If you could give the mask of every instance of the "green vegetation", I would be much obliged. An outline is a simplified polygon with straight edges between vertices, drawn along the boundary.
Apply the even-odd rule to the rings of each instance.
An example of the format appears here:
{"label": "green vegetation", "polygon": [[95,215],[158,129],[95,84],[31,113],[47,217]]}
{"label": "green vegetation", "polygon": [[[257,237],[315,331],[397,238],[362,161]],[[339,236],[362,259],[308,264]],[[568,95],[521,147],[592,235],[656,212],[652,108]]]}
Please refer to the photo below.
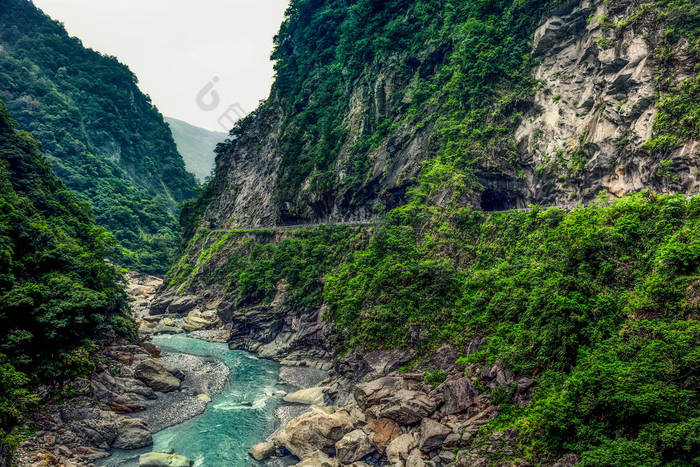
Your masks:
{"label": "green vegetation", "polygon": [[[432,149],[405,205],[389,211],[385,225],[360,238],[353,233],[332,237],[314,231],[289,234],[281,240],[275,233],[234,234],[202,252],[196,270],[181,264],[171,274],[178,285],[198,274],[225,285],[240,307],[272,302],[281,283],[298,307],[319,306],[321,287],[328,318],[335,322],[343,351],[356,346],[393,348],[407,346],[410,326],[426,327],[425,354],[447,341],[462,348],[475,337],[487,336],[488,344],[460,364],[500,364],[515,374],[536,379],[536,393],[528,407],[517,407],[506,390],[494,391],[490,399],[501,406],[500,416],[484,429],[518,428],[525,460],[534,463],[570,452],[579,454],[584,465],[691,465],[700,463],[699,417],[700,199],[643,193],[566,212],[556,209],[484,214],[463,205],[479,188],[477,173],[518,175],[522,168],[513,133],[530,104],[537,84],[532,78],[531,38],[537,25],[560,1],[451,1],[293,0],[276,41],[276,78],[272,99],[236,127],[231,135],[240,136],[274,105],[280,105],[285,115],[280,132],[281,169],[277,179],[280,211],[292,218],[309,216],[309,199],[353,199],[361,190],[371,166],[368,154],[402,128],[430,130]],[[680,47],[687,39],[691,63],[697,63],[698,6],[692,0],[658,0],[639,6],[630,1],[609,2],[610,8],[635,12],[619,26],[602,17],[606,31],[654,25],[651,31],[666,30],[656,43],[659,110],[649,150],[667,151],[699,135],[697,75],[678,83],[675,73]],[[361,135],[346,127],[353,93],[387,88],[383,112],[364,112]],[[198,200],[190,204],[180,220],[193,246],[202,244],[195,231],[198,218],[226,182],[216,175]],[[674,181],[670,159],[663,157],[657,177]],[[583,172],[587,155],[579,149],[569,170]],[[345,179],[337,184],[338,158],[343,155]],[[206,271],[209,254],[216,254],[217,270]],[[428,373],[426,383],[437,384],[445,375]],[[554,170],[554,160],[540,171]]]}
{"label": "green vegetation", "polygon": [[14,129],[16,123],[10,119],[4,104],[0,100],[0,304],[0,441],[0,451],[4,445],[14,446],[20,437],[14,428],[18,418],[38,401],[30,392],[39,384],[60,385],[68,379],[89,374],[94,368],[94,344],[115,335],[130,336],[134,325],[127,316],[128,306],[119,270],[103,260],[116,249],[113,236],[93,224],[94,219],[89,206],[78,198],[53,176],[46,160],[42,157],[39,142],[25,132]]}
{"label": "green vegetation", "polygon": [[[449,2],[434,0],[377,2],[365,0],[350,3],[342,1],[294,0],[291,5],[276,41],[275,53],[277,78],[273,89],[289,117],[285,119],[281,140],[282,171],[279,176],[280,203],[291,202],[300,208],[291,215],[299,215],[309,193],[299,189],[308,177],[311,181],[308,190],[317,194],[349,192],[348,197],[363,183],[370,168],[368,153],[404,124],[422,128],[427,123],[435,124],[437,158],[425,172],[426,183],[456,182],[474,187],[473,171],[485,165],[496,167],[517,163],[518,157],[511,134],[523,111],[528,108],[534,85],[530,76],[530,39],[541,17],[556,1],[531,0],[519,1],[505,0],[485,2],[480,0]],[[383,96],[386,117],[367,115],[362,135],[350,135],[344,124],[353,91],[359,87],[375,89],[381,76],[391,75],[391,95]],[[336,159],[349,136],[359,137],[352,146],[345,186],[337,186],[334,173]],[[445,176],[457,167],[464,169],[465,173]]]}
{"label": "green vegetation", "polygon": [[215,132],[194,126],[182,121],[172,118],[166,117],[165,120],[172,132],[179,151],[183,158],[188,170],[196,176],[200,182],[204,182],[210,176],[215,164],[215,149],[218,144],[224,142],[228,133]]}
{"label": "green vegetation", "polygon": [[[485,214],[467,208],[431,217],[416,202],[392,212],[387,225],[379,229],[365,248],[327,277],[324,294],[330,315],[348,344],[387,347],[407,345],[408,328],[414,324],[427,327],[430,337],[428,347],[448,341],[464,344],[475,336],[486,335],[490,338],[484,349],[464,362],[500,362],[514,373],[537,377],[539,388],[533,401],[527,409],[506,411],[498,423],[515,425],[527,437],[530,460],[571,451],[582,453],[585,465],[690,465],[698,449],[697,427],[700,410],[698,389],[700,346],[700,197],[662,196],[647,193],[624,198],[611,204],[579,208],[569,213],[557,209]],[[644,463],[631,462],[641,455]]]}
{"label": "green vegetation", "polygon": [[[320,306],[322,302],[323,279],[328,272],[338,264],[350,260],[353,251],[364,246],[368,236],[364,228],[341,226],[325,226],[310,230],[303,229],[282,234],[272,230],[250,231],[246,230],[218,233],[194,238],[188,250],[200,251],[193,246],[202,242],[209,246],[203,249],[196,260],[186,255],[175,265],[166,278],[171,287],[179,287],[195,277],[198,272],[203,272],[208,281],[226,284],[227,292],[233,294],[239,306],[269,303],[274,299],[281,281],[285,284],[288,302],[291,306],[306,307]],[[214,256],[217,267],[210,271],[200,271]]]}
{"label": "green vegetation", "polygon": [[33,134],[51,156],[51,162],[58,178],[92,205],[98,224],[114,234],[120,245],[114,258],[119,263],[146,272],[163,272],[170,264],[170,254],[177,241],[177,222],[174,215],[178,203],[195,195],[196,183],[192,175],[186,172],[168,127],[147,96],[142,94],[131,71],[115,59],[84,48],[78,39],[69,37],[63,26],[47,17],[28,0],[0,0],[0,95],[21,128]]}

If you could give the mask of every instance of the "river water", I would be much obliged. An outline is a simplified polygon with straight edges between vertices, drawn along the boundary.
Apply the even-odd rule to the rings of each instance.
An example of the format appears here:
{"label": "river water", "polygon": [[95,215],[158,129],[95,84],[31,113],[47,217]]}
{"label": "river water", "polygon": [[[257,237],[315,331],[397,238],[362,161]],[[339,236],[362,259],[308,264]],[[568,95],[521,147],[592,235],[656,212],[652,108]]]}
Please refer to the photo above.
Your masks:
{"label": "river water", "polygon": [[184,353],[214,358],[224,363],[231,371],[229,379],[222,393],[214,397],[204,413],[179,425],[170,427],[153,435],[154,445],[145,449],[130,451],[114,450],[111,457],[100,461],[97,465],[111,467],[138,466],[138,455],[150,451],[183,455],[193,460],[195,466],[214,467],[222,466],[233,467],[257,465],[247,454],[250,447],[264,439],[276,429],[277,423],[276,410],[282,403],[281,398],[272,394],[278,389],[279,365],[272,361],[260,359],[247,352],[230,350],[226,344],[206,342],[181,335],[169,336],[157,336],[152,340],[165,352]]}

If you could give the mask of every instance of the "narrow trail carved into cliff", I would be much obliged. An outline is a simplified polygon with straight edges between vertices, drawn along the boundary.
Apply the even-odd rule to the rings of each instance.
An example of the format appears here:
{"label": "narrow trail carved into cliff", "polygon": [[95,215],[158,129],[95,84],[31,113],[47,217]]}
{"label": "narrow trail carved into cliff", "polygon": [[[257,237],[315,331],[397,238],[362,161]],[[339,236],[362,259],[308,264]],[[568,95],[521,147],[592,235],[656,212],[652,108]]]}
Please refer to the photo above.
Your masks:
{"label": "narrow trail carved into cliff", "polygon": [[[210,230],[210,234],[216,232],[232,232],[243,231],[266,230],[272,230],[279,231],[321,227],[326,226],[368,226],[381,225],[385,223],[385,219],[372,219],[363,221],[346,221],[332,222],[332,221],[313,223],[275,226],[242,226],[226,229],[215,228]],[[610,205],[612,201],[602,202],[596,201],[588,204],[582,203],[576,203],[560,205],[554,205],[542,206],[534,205],[524,208],[514,208],[501,210],[481,211],[485,213],[500,212],[531,212],[533,209],[544,210],[552,208],[557,208],[569,211],[581,207],[585,207],[597,204],[601,207]],[[686,198],[691,198],[699,194],[685,194]]]}

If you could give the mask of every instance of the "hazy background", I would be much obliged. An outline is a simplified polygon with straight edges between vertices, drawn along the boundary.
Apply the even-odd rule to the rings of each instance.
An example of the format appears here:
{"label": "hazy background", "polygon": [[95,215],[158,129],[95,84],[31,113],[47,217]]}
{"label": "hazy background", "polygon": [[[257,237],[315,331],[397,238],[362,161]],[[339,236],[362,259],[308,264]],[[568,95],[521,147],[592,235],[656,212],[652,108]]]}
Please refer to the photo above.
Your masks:
{"label": "hazy background", "polygon": [[[142,90],[149,95],[163,114],[215,131],[228,131],[231,125],[227,122],[224,129],[217,122],[230,105],[238,103],[247,112],[254,110],[260,100],[268,97],[273,75],[272,63],[269,59],[274,38],[290,0],[34,0],[35,4],[51,17],[64,23],[68,33],[81,39],[85,45],[103,53],[116,56],[137,75]],[[203,110],[197,105],[196,96],[215,77],[219,78],[213,89],[220,95],[220,103],[214,110]],[[205,102],[211,103],[211,94],[207,94]]]}

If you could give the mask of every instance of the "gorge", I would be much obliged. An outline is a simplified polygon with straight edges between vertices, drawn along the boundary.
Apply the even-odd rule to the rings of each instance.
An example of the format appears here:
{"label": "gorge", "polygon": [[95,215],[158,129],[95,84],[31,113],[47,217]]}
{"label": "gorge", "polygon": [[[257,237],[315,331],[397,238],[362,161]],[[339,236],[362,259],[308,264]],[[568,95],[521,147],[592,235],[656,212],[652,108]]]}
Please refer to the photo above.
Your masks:
{"label": "gorge", "polygon": [[[0,459],[13,465],[194,465],[401,466],[687,466],[700,463],[700,87],[698,83],[700,8],[691,0],[386,0],[292,0],[274,43],[275,79],[268,97],[218,145],[212,176],[197,190],[161,115],[137,89],[129,69],[90,51],[75,63],[51,48],[83,50],[27,0],[0,0],[0,97],[9,104],[0,106],[0,259]],[[111,209],[108,196],[80,183],[85,160],[95,161],[97,186],[133,185],[122,209]],[[89,74],[91,63],[106,67],[106,95],[66,77],[73,71]],[[97,96],[103,105],[132,98],[128,116],[92,118]],[[53,33],[34,37],[13,26],[26,23]]]}

